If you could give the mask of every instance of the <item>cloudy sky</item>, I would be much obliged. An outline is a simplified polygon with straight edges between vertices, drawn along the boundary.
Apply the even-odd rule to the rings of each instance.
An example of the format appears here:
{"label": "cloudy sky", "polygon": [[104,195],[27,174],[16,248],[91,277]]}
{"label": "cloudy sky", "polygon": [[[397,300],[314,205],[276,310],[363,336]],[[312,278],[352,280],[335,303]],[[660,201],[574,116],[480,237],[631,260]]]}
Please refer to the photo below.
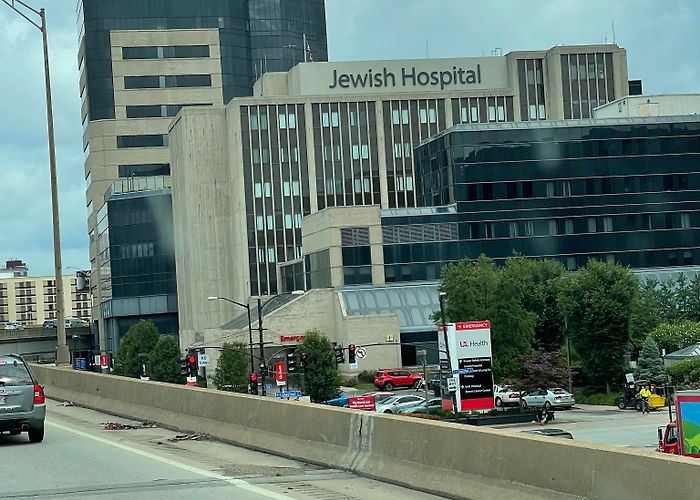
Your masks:
{"label": "cloudy sky", "polygon": [[[512,50],[544,49],[560,44],[600,43],[613,40],[613,21],[616,42],[627,49],[629,78],[643,80],[645,93],[700,93],[700,2],[695,0],[421,0],[326,0],[330,60],[392,59],[434,57],[488,56],[497,46],[505,53]],[[51,274],[53,266],[50,194],[40,33],[0,2],[0,186],[0,263],[9,258],[22,258],[29,264],[32,274]],[[83,166],[77,64],[77,35],[74,10],[75,0],[26,0],[47,7],[59,174],[60,207],[64,268],[84,268],[88,266]]]}

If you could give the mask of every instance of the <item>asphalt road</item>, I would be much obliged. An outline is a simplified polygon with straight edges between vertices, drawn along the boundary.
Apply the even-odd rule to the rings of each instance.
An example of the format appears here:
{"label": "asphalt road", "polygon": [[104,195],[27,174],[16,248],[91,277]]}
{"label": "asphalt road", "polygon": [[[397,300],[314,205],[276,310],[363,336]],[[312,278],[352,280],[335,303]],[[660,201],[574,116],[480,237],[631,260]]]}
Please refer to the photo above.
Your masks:
{"label": "asphalt road", "polygon": [[104,430],[104,423],[118,421],[123,424],[142,424],[77,407],[63,407],[49,400],[45,441],[40,444],[29,444],[26,436],[0,435],[0,498],[113,498],[126,499],[157,498],[180,499],[309,499],[340,500],[385,498],[424,499],[436,497],[357,476],[341,471],[326,469],[209,440],[176,439],[177,433],[165,429],[148,427],[129,430]]}

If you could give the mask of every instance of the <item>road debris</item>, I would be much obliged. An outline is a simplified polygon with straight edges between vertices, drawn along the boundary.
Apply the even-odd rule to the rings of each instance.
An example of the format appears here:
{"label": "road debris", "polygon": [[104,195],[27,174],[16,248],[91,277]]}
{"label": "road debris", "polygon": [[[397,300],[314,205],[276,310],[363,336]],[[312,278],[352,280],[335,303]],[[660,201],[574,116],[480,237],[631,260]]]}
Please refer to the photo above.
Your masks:
{"label": "road debris", "polygon": [[128,430],[150,428],[156,428],[157,426],[154,422],[150,421],[146,421],[140,424],[141,425],[123,424],[117,421],[113,422],[103,423],[104,430]]}
{"label": "road debris", "polygon": [[175,436],[168,439],[169,442],[174,442],[190,440],[197,441],[201,439],[205,439],[207,438],[197,433],[194,433],[190,434],[180,434]]}
{"label": "road debris", "polygon": [[71,407],[75,406],[72,402],[68,401],[64,401],[64,402],[58,404],[58,406],[67,407]]}

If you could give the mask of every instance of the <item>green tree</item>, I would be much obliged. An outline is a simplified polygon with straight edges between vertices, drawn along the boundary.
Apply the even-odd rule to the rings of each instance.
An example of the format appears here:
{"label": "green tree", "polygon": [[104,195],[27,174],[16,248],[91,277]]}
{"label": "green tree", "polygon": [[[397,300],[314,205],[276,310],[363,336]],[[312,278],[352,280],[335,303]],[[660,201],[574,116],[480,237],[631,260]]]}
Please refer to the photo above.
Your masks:
{"label": "green tree", "polygon": [[145,320],[141,320],[130,327],[121,342],[116,355],[114,372],[115,374],[129,377],[138,378],[142,372],[142,364],[148,361],[148,357],[158,341],[159,337],[159,333],[153,322]]}
{"label": "green tree", "polygon": [[214,373],[213,381],[218,390],[223,390],[244,393],[248,391],[248,372],[249,358],[246,345],[242,343],[225,343]]}
{"label": "green tree", "polygon": [[582,373],[591,383],[605,387],[610,393],[610,383],[617,385],[625,372],[624,357],[628,352],[630,337],[629,326],[630,306],[637,293],[639,283],[629,269],[607,262],[590,261],[585,267],[570,275],[562,283],[560,300],[567,322],[568,331],[581,361]]}
{"label": "green tree", "polygon": [[540,260],[528,259],[519,256],[508,259],[503,270],[504,275],[511,276],[521,284],[523,292],[522,304],[524,309],[534,314],[535,318],[534,347],[549,350],[557,350],[562,347],[564,339],[564,320],[557,300],[558,294],[558,281],[566,272],[563,266],[558,262],[548,259]]}
{"label": "green tree", "polygon": [[662,323],[652,330],[650,334],[660,349],[665,349],[666,355],[695,343],[700,342],[700,323],[692,321],[684,321],[677,323]]}
{"label": "green tree", "polygon": [[184,379],[180,373],[180,361],[181,353],[178,345],[172,337],[168,336],[161,336],[154,347],[149,356],[149,362],[148,366],[150,379],[157,381],[179,384],[184,383]]}
{"label": "green tree", "polygon": [[333,347],[330,341],[317,329],[305,331],[305,337],[298,345],[296,351],[298,360],[301,353],[307,353],[308,361],[304,377],[305,389],[312,402],[322,402],[337,396],[339,392],[340,380]]}
{"label": "green tree", "polygon": [[639,350],[648,336],[655,327],[659,325],[662,320],[662,300],[658,289],[659,283],[656,279],[647,279],[639,283],[639,292],[631,303],[630,326],[630,340],[633,348]]}
{"label": "green tree", "polygon": [[675,385],[679,385],[691,382],[700,382],[700,359],[689,358],[681,361],[667,368],[666,371],[671,378],[671,382]]}
{"label": "green tree", "polygon": [[[448,320],[453,322],[487,320],[491,322],[493,370],[495,378],[507,377],[514,378],[519,375],[518,357],[531,352],[535,329],[536,315],[526,310],[522,305],[527,285],[519,277],[521,269],[499,270],[492,259],[482,255],[474,261],[465,260],[447,265],[443,270],[441,288],[447,295],[445,311]],[[440,316],[439,312],[432,316],[438,321]]]}
{"label": "green tree", "polygon": [[634,372],[635,380],[644,380],[653,383],[662,383],[667,381],[667,378],[662,359],[660,355],[659,349],[656,343],[651,336],[648,336],[644,343]]}

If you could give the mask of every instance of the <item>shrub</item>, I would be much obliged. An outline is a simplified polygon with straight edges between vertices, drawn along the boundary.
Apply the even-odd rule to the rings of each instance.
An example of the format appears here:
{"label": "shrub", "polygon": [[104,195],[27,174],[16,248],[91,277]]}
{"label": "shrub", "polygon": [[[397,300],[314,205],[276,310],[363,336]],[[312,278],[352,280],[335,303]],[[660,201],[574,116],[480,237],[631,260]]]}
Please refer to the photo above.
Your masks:
{"label": "shrub", "polygon": [[584,391],[580,393],[575,394],[575,401],[580,404],[601,405],[614,406],[616,398],[621,395],[618,393],[591,393]]}
{"label": "shrub", "polygon": [[679,384],[689,382],[700,382],[700,359],[686,359],[667,368],[666,370],[671,379],[674,384]]}
{"label": "shrub", "polygon": [[357,375],[357,381],[361,383],[372,383],[374,382],[374,378],[376,374],[376,371],[370,371],[364,370]]}
{"label": "shrub", "polygon": [[358,378],[354,377],[343,377],[340,384],[341,386],[350,387],[354,387],[356,386],[358,382]]}

